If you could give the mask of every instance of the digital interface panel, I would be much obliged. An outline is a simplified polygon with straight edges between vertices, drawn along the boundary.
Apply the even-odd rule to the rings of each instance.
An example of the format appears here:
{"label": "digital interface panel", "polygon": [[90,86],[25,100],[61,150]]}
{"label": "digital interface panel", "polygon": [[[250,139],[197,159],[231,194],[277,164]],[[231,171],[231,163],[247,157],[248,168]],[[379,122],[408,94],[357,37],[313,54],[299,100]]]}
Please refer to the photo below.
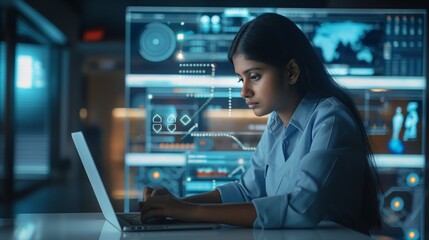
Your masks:
{"label": "digital interface panel", "polygon": [[[424,160],[425,144],[426,78],[426,12],[421,10],[365,9],[296,9],[274,8],[225,8],[217,7],[189,8],[149,7],[128,7],[126,13],[126,94],[127,108],[145,113],[127,120],[125,163],[126,167],[138,169],[125,173],[127,192],[137,191],[136,197],[145,186],[162,185],[178,196],[185,196],[212,190],[222,184],[237,180],[249,165],[249,161],[264,129],[268,116],[256,117],[240,96],[240,87],[232,65],[226,58],[232,40],[242,24],[265,12],[276,12],[292,19],[309,39],[329,71],[339,83],[348,88],[356,103],[371,141],[384,192],[380,203],[384,229],[390,236],[417,239],[423,235],[422,209],[425,165]],[[139,201],[126,196],[125,210],[130,210],[130,201]]]}
{"label": "digital interface panel", "polygon": [[[200,69],[188,69],[184,63],[210,63],[216,65],[215,76],[233,75],[231,64],[227,60],[227,55],[232,39],[242,24],[264,12],[277,12],[288,17],[295,22],[311,41],[319,54],[333,74],[337,75],[380,76],[423,76],[424,17],[421,13],[378,11],[316,10],[269,9],[207,8],[177,11],[142,11],[138,8],[132,8],[127,13],[129,31],[128,42],[130,58],[129,74],[187,74],[200,73]],[[214,73],[208,69],[204,72],[208,75]]]}
{"label": "digital interface panel", "polygon": [[369,11],[367,14],[345,13],[333,13],[315,14],[311,16],[296,16],[292,15],[291,19],[297,23],[311,41],[331,72],[335,75],[391,76],[421,76],[423,73],[423,35],[424,27],[423,23],[424,19],[422,15],[414,14],[372,14]]}
{"label": "digital interface panel", "polygon": [[424,96],[424,91],[418,91],[402,90],[374,90],[353,90],[352,94],[363,119],[368,134],[372,142],[372,145],[377,154],[405,154],[418,155],[423,153],[423,124],[424,104],[423,100]]}

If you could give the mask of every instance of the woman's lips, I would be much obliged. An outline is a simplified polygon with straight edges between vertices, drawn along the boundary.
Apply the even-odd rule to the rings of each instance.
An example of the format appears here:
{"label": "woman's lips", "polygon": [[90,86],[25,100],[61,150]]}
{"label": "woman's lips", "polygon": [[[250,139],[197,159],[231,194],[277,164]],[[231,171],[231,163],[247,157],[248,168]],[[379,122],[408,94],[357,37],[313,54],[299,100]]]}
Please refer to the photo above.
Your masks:
{"label": "woman's lips", "polygon": [[255,108],[258,103],[256,102],[246,102],[246,103],[250,109],[251,109]]}

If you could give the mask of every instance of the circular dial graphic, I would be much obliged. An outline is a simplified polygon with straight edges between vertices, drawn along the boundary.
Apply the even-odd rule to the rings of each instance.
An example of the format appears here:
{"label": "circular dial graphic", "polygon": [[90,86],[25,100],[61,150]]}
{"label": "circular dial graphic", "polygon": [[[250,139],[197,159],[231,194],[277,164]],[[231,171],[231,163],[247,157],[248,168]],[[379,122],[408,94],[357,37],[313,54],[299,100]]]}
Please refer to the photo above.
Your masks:
{"label": "circular dial graphic", "polygon": [[139,52],[143,58],[149,61],[154,62],[158,62],[163,61],[170,57],[174,51],[176,46],[175,35],[171,28],[165,24],[157,22],[153,22],[146,25],[140,37],[139,43],[140,47]]}

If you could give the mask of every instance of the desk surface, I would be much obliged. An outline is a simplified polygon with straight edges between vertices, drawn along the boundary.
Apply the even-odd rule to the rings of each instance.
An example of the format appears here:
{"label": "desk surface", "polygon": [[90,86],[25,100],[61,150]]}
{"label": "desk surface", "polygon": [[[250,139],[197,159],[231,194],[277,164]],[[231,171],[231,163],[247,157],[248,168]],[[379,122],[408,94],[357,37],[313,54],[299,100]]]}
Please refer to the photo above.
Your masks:
{"label": "desk surface", "polygon": [[333,223],[322,223],[320,227],[313,229],[298,229],[268,230],[226,227],[218,230],[191,230],[169,231],[137,232],[119,232],[111,225],[105,221],[101,213],[66,213],[62,214],[18,214],[15,219],[0,219],[0,239],[15,239],[19,240],[34,239],[76,239],[81,240],[92,239],[105,239],[109,240],[128,239],[155,239],[159,240],[166,239],[183,240],[181,239],[192,240],[201,239],[205,240],[244,239],[256,239],[261,240],[265,239],[310,240],[334,240],[338,239],[357,240],[367,240],[371,238],[355,231],[343,227]]}

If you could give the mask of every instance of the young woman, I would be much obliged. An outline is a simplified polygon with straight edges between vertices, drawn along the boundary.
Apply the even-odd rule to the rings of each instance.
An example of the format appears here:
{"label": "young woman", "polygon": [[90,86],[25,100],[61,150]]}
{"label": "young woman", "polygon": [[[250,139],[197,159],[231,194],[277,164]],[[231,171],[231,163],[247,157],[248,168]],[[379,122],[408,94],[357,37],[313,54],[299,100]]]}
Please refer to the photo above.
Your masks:
{"label": "young woman", "polygon": [[142,206],[142,220],[155,217],[171,217],[182,220],[212,222],[259,228],[302,228],[315,227],[322,220],[329,220],[367,234],[381,226],[377,196],[378,186],[378,179],[372,163],[372,152],[366,132],[353,101],[346,91],[335,83],[327,71],[306,37],[294,23],[284,16],[272,13],[266,13],[243,25],[233,41],[230,52],[228,56],[242,85],[241,95],[257,116],[270,115],[267,126],[251,159],[251,165],[241,177],[239,181],[221,186],[213,191],[180,199],[175,197],[164,189],[145,188]]}

